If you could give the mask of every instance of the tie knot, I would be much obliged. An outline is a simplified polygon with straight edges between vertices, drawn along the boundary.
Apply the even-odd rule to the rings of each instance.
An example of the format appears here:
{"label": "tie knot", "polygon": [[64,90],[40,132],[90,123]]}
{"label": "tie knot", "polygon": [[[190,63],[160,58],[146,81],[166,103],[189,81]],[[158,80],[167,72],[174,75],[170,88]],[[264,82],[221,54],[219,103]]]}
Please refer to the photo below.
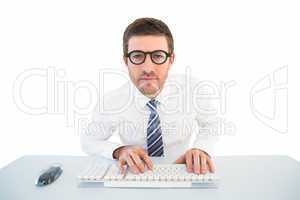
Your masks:
{"label": "tie knot", "polygon": [[157,105],[157,101],[154,99],[150,99],[152,100],[148,101],[146,105],[153,111],[156,111]]}

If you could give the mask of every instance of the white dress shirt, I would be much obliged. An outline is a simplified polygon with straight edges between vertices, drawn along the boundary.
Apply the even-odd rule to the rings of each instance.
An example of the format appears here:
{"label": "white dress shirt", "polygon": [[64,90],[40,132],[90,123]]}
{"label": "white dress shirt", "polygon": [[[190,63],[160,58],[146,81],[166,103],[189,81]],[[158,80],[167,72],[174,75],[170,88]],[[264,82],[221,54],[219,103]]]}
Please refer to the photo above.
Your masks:
{"label": "white dress shirt", "polygon": [[[177,158],[190,148],[198,148],[212,155],[214,145],[217,140],[216,136],[210,133],[216,129],[215,115],[211,113],[214,111],[210,99],[205,96],[204,87],[200,82],[195,79],[188,78],[182,75],[168,76],[163,88],[159,94],[155,99],[158,101],[157,110],[160,117],[165,158],[171,162],[175,161]],[[119,147],[126,145],[138,145],[146,149],[147,147],[147,127],[150,114],[150,111],[146,104],[150,99],[142,94],[130,81],[119,88],[104,95],[94,110],[89,125],[82,130],[81,137],[81,143],[83,151],[90,155],[100,155],[112,159],[113,151]]]}

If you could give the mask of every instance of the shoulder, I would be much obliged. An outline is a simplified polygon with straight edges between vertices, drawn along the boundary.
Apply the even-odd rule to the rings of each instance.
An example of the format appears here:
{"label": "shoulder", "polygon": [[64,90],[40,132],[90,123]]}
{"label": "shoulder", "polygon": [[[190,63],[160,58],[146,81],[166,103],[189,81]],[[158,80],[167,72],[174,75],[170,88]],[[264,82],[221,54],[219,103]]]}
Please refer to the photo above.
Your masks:
{"label": "shoulder", "polygon": [[219,91],[217,85],[212,81],[202,79],[194,75],[180,74],[173,74],[168,77],[165,85],[166,89],[166,94],[176,95],[181,98],[181,100],[185,105],[189,105],[189,107],[194,114],[202,114],[206,115],[215,114],[216,110],[216,99],[218,100],[217,96]]}

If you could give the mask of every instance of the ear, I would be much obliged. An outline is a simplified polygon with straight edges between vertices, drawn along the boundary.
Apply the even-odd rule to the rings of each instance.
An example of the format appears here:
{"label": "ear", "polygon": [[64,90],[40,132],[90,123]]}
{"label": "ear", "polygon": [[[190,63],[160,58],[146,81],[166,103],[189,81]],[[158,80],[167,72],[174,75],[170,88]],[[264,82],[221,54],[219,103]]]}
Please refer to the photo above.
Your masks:
{"label": "ear", "polygon": [[173,53],[172,53],[169,60],[170,60],[170,61],[171,66],[174,62],[175,58],[175,54]]}

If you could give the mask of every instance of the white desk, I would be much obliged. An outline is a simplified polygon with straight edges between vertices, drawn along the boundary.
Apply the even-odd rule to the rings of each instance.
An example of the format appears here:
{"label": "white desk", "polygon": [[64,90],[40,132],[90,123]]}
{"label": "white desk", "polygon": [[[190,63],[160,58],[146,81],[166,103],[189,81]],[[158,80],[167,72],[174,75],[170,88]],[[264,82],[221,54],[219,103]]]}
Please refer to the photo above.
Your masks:
{"label": "white desk", "polygon": [[[217,172],[221,179],[221,182],[218,189],[132,189],[102,188],[95,185],[84,187],[79,185],[76,177],[92,158],[86,157],[58,156],[25,156],[13,162],[0,170],[0,200],[11,200],[15,199],[30,200],[62,199],[66,200],[93,199],[100,199],[104,200],[111,199],[147,199],[151,200],[164,199],[179,199],[183,200],[192,199],[198,199],[213,200],[217,199],[240,200],[251,200],[255,199],[270,200],[300,200],[300,163],[286,156],[235,156],[219,157],[213,158],[216,164]],[[55,162],[60,162],[63,166],[63,173],[59,179],[50,185],[43,187],[36,187],[34,183],[40,171],[45,168],[50,164]],[[99,157],[105,163],[110,161]],[[153,162],[161,162],[156,160]]]}

